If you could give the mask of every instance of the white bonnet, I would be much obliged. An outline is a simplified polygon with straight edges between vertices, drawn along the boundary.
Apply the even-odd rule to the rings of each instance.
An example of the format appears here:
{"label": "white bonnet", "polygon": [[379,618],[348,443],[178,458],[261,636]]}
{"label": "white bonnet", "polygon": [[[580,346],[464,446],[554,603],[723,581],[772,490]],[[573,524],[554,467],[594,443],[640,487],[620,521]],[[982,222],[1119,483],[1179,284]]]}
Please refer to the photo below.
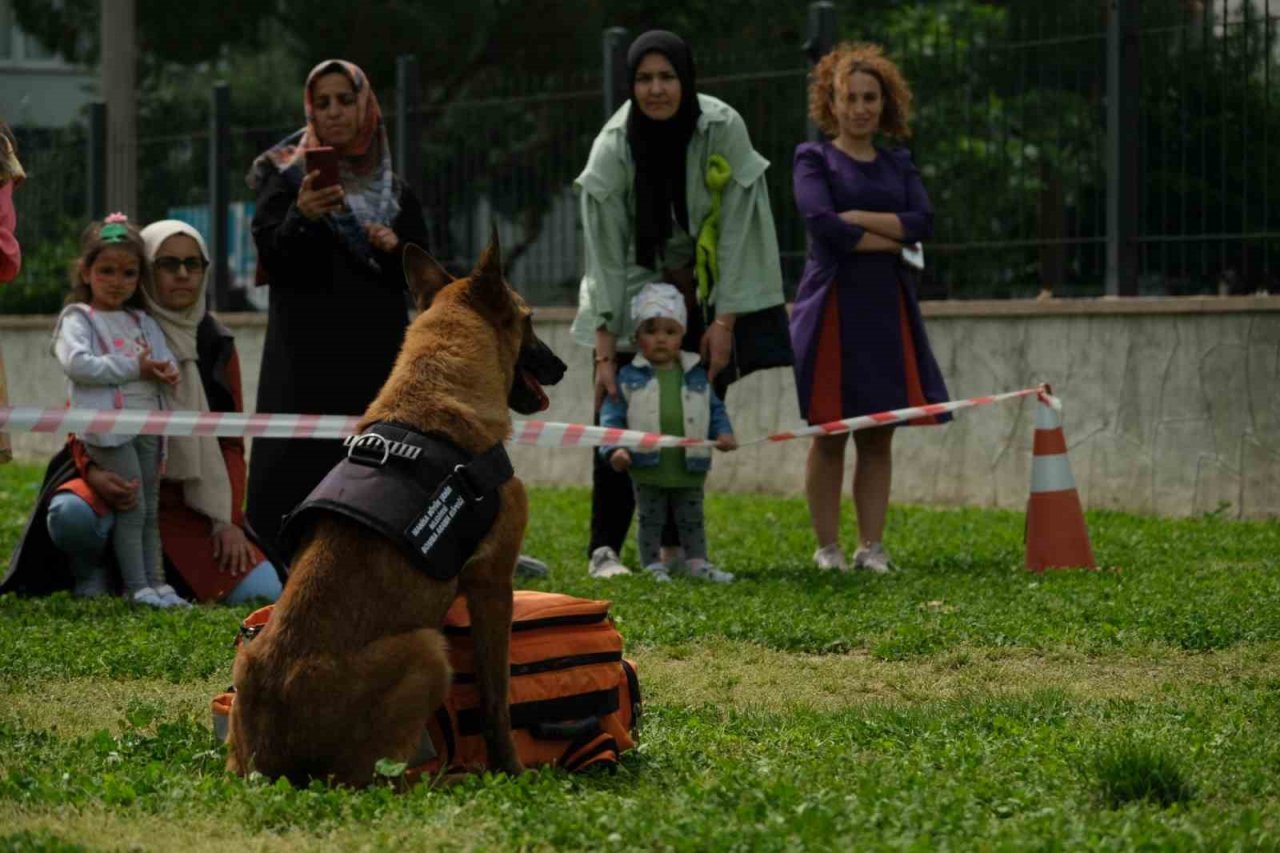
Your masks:
{"label": "white bonnet", "polygon": [[674,285],[661,282],[647,283],[631,301],[631,314],[637,330],[645,320],[653,318],[667,318],[676,320],[683,328],[687,328],[687,311],[684,297]]}

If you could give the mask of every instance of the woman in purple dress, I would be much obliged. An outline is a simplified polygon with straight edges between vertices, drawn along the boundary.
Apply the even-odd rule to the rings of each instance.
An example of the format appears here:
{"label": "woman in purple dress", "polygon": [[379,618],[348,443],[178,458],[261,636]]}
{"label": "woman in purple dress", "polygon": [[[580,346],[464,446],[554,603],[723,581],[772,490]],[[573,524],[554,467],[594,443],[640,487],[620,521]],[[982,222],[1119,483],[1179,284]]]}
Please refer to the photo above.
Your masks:
{"label": "woman in purple dress", "polygon": [[[933,208],[908,150],[874,145],[876,131],[898,139],[909,138],[910,91],[899,70],[876,45],[842,43],[815,67],[810,89],[810,116],[831,140],[797,146],[793,176],[795,198],[810,237],[809,254],[790,320],[801,414],[813,425],[875,412],[948,400],[948,393],[928,343],[912,281],[902,257],[902,249],[930,237]],[[855,431],[856,458],[852,487],[858,531],[853,567],[884,574],[894,568],[881,543],[890,491],[894,426]],[[815,438],[807,460],[806,492],[818,545],[814,558],[820,568],[850,568],[838,540],[841,491],[848,433]],[[950,418],[945,415],[909,422],[934,425]]]}

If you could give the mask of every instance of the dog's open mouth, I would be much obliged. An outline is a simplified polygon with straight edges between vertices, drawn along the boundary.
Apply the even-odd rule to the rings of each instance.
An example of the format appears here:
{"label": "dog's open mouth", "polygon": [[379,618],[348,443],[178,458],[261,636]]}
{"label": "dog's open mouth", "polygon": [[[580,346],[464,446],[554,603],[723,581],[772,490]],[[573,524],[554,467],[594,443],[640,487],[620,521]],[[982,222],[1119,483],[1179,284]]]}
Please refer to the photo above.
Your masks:
{"label": "dog's open mouth", "polygon": [[532,414],[549,409],[550,401],[542,386],[557,384],[563,376],[566,366],[546,345],[535,339],[532,345],[522,347],[516,364],[508,402],[511,409],[521,414]]}
{"label": "dog's open mouth", "polygon": [[536,412],[544,411],[549,408],[550,403],[549,399],[542,386],[530,370],[526,369],[520,369],[520,375],[521,379],[526,387],[534,396],[537,402]]}

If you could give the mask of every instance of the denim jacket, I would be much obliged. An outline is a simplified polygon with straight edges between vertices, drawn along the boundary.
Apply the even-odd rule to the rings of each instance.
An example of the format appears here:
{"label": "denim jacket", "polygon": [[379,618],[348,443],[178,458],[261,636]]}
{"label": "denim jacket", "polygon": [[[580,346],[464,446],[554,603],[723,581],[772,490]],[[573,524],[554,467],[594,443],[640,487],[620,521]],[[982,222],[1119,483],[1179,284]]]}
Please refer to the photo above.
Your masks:
{"label": "denim jacket", "polygon": [[[637,355],[631,363],[622,367],[617,375],[618,397],[606,397],[600,413],[600,422],[603,426],[660,433],[660,386],[654,369],[643,356]],[[714,391],[698,355],[681,351],[681,366],[683,371],[682,404],[684,423],[683,436],[712,439],[733,431],[726,408]],[[711,448],[685,448],[686,470],[693,472],[706,472],[711,466]],[[655,467],[659,461],[659,451],[641,451],[630,447],[633,467]],[[617,447],[601,447],[599,452],[606,460]]]}

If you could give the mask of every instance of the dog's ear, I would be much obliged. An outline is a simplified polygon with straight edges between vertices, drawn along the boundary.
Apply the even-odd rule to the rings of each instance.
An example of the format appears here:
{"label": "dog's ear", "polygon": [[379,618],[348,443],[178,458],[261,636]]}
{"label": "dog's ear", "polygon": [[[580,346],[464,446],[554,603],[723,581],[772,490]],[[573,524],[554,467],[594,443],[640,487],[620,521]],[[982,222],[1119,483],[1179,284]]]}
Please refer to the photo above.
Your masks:
{"label": "dog's ear", "polygon": [[512,306],[511,297],[502,270],[501,249],[496,226],[491,231],[491,238],[475,268],[470,275],[469,295],[476,304],[485,308],[491,316],[502,317],[509,313]]}
{"label": "dog's ear", "polygon": [[455,280],[432,256],[415,244],[409,243],[404,248],[402,257],[405,277],[415,308],[421,312],[429,308],[436,294],[443,288]]}

